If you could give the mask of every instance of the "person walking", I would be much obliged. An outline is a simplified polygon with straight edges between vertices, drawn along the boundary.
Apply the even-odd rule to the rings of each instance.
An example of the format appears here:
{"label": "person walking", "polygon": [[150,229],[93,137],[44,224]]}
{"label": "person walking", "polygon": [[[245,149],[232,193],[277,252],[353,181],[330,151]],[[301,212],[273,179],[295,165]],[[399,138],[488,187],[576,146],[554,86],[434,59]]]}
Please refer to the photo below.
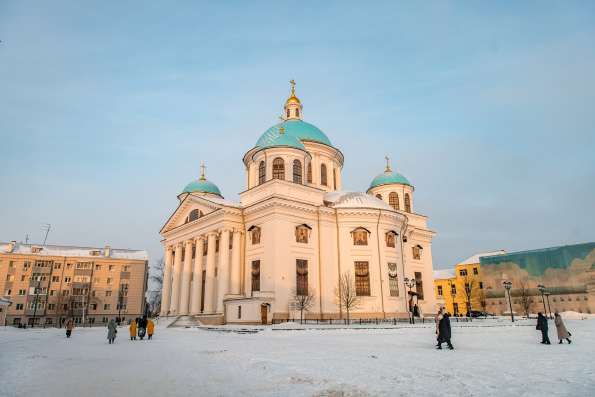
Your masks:
{"label": "person walking", "polygon": [[436,347],[440,346],[440,342],[439,325],[441,319],[442,321],[444,309],[442,306],[438,311],[434,319],[435,319],[435,322],[436,330],[435,330],[437,342]]}
{"label": "person walking", "polygon": [[72,335],[72,331],[74,327],[74,322],[72,318],[69,318],[66,323],[66,336],[68,339]]}
{"label": "person walking", "polygon": [[450,321],[448,313],[444,313],[441,318],[439,322],[438,329],[438,345],[437,349],[442,349],[442,343],[447,343],[448,348],[451,350],[455,349],[451,343],[451,328]]}
{"label": "person walking", "polygon": [[151,340],[154,332],[154,324],[152,320],[148,318],[147,323],[147,328],[148,340]]}
{"label": "person walking", "polygon": [[117,332],[117,326],[116,321],[112,318],[109,322],[107,328],[108,326],[108,334],[107,336],[109,344],[113,344],[115,340]]}
{"label": "person walking", "polygon": [[567,329],[561,317],[558,312],[555,312],[554,322],[556,327],[558,337],[559,341],[559,344],[563,344],[563,339],[567,340],[569,344],[572,343],[570,339],[571,334]]}
{"label": "person walking", "polygon": [[136,340],[137,326],[136,320],[134,319],[132,319],[129,327],[130,337],[131,340]]}
{"label": "person walking", "polygon": [[540,312],[538,313],[536,329],[541,331],[542,336],[542,340],[541,343],[544,344],[551,344],[548,334],[548,321],[546,317]]}

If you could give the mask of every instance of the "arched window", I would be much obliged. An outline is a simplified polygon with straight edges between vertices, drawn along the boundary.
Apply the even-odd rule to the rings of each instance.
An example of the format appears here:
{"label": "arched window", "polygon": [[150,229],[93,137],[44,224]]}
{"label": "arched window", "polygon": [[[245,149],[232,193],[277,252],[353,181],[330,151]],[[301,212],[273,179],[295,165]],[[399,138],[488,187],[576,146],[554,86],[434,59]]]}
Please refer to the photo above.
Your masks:
{"label": "arched window", "polygon": [[274,159],[273,164],[273,179],[279,179],[284,180],[285,178],[285,172],[284,163],[283,159],[278,157]]}
{"label": "arched window", "polygon": [[258,178],[259,184],[263,184],[266,180],[266,166],[264,161],[261,161],[259,165],[259,169],[258,173],[259,177]]}
{"label": "arched window", "polygon": [[299,108],[297,108],[296,107],[295,112],[296,117],[299,117]]}
{"label": "arched window", "polygon": [[337,189],[337,185],[336,170],[337,169],[333,168],[333,189],[335,190]]}
{"label": "arched window", "polygon": [[296,261],[296,296],[308,296],[308,260],[298,259]]}
{"label": "arched window", "polygon": [[380,194],[376,194],[376,198],[377,198],[381,200],[382,200],[382,195]]}
{"label": "arched window", "polygon": [[286,114],[289,119],[290,116],[290,109],[287,109]]}
{"label": "arched window", "polygon": [[300,161],[296,159],[296,160],[293,161],[293,182],[301,184],[302,182],[302,165]]}
{"label": "arched window", "polygon": [[356,245],[368,245],[368,235],[370,232],[366,229],[362,227],[357,228],[351,232],[353,239],[353,244]]}
{"label": "arched window", "polygon": [[404,198],[405,211],[410,213],[411,212],[411,208],[410,197],[408,193],[405,193]]}
{"label": "arched window", "polygon": [[307,166],[307,181],[308,183],[312,183],[312,165],[310,161]]}
{"label": "arched window", "polygon": [[191,211],[188,216],[188,222],[191,222],[199,218],[202,214],[200,210],[196,209],[195,209]]}
{"label": "arched window", "polygon": [[400,209],[399,204],[398,194],[395,192],[391,192],[389,195],[389,204],[393,209],[398,210]]}
{"label": "arched window", "polygon": [[327,168],[325,164],[321,164],[321,170],[320,168],[321,176],[321,185],[327,186]]}

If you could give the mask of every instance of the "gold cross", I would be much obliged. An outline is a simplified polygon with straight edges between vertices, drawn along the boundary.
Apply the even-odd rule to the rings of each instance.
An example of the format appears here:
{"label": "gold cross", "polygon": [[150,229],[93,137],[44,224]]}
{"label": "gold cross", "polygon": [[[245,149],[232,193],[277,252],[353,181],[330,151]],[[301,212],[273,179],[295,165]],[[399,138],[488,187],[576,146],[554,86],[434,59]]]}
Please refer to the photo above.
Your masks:
{"label": "gold cross", "polygon": [[201,175],[200,179],[202,180],[206,180],[205,173],[206,167],[203,160],[202,162],[201,160],[201,167],[200,165],[201,171]]}
{"label": "gold cross", "polygon": [[386,170],[384,171],[389,172],[391,171],[390,162],[390,158],[387,154],[385,157],[385,159],[387,164],[386,165]]}
{"label": "gold cross", "polygon": [[291,94],[294,95],[295,95],[295,86],[296,84],[294,80],[292,80],[294,79],[290,80],[291,88]]}

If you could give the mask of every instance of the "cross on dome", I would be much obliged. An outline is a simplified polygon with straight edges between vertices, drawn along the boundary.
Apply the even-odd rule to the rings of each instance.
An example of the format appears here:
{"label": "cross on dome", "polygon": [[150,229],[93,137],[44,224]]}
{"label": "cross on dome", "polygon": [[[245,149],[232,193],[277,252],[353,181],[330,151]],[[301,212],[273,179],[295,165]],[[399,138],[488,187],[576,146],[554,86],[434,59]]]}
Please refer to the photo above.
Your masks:
{"label": "cross on dome", "polygon": [[206,167],[203,160],[202,162],[201,160],[201,167],[200,165],[201,171],[201,175],[199,179],[199,180],[204,181],[206,181],[206,178],[205,173]]}
{"label": "cross on dome", "polygon": [[302,107],[301,102],[295,94],[295,86],[296,84],[294,80],[290,80],[291,88],[291,93],[290,97],[286,101],[284,107],[284,120],[301,120],[301,113]]}
{"label": "cross on dome", "polygon": [[390,163],[390,158],[387,154],[385,157],[386,163],[386,167],[385,172],[389,173],[392,172],[391,166]]}

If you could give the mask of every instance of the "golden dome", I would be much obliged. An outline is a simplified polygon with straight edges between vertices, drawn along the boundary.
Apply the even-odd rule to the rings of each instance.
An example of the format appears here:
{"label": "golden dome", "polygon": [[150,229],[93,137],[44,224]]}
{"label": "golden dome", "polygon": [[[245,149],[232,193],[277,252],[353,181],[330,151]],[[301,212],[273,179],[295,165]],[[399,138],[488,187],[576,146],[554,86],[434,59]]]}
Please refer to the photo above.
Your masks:
{"label": "golden dome", "polygon": [[290,81],[291,87],[291,93],[290,97],[286,100],[285,105],[293,104],[297,104],[301,105],[301,103],[299,99],[295,94],[295,81],[293,80]]}

